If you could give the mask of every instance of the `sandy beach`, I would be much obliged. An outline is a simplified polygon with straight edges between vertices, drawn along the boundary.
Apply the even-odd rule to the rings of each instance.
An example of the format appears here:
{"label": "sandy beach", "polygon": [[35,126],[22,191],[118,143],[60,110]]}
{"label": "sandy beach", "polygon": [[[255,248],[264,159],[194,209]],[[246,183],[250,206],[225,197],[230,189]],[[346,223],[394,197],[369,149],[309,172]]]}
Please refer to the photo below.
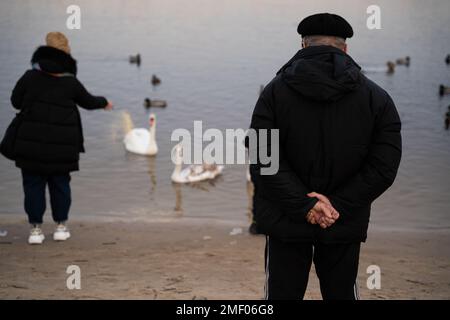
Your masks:
{"label": "sandy beach", "polygon": [[[237,226],[230,223],[204,220],[173,219],[153,221],[134,221],[75,219],[71,223],[72,238],[64,243],[56,243],[51,239],[52,223],[45,224],[44,229],[47,239],[42,246],[31,246],[26,243],[28,228],[25,220],[12,217],[1,217],[0,229],[9,231],[7,235],[0,238],[0,299],[259,299],[263,298],[264,274],[263,261],[264,237],[248,235],[245,225]],[[431,232],[379,232],[370,233],[368,242],[363,245],[358,278],[362,299],[450,299],[450,259],[448,253],[450,238],[449,233]],[[81,269],[81,290],[69,290],[66,286],[66,268],[70,265],[78,265]],[[367,267],[373,264],[380,266],[382,274],[380,290],[367,290]],[[312,271],[306,299],[321,299],[316,275]],[[243,234],[229,235],[234,227],[242,227]]]}

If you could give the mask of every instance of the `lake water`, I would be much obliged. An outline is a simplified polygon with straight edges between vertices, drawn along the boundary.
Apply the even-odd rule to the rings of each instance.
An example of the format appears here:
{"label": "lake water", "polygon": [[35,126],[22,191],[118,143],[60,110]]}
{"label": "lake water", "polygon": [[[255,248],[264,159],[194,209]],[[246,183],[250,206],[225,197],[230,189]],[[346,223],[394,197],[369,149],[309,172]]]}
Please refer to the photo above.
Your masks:
{"label": "lake water", "polygon": [[[82,156],[80,172],[73,174],[72,188],[74,195],[72,216],[100,216],[130,218],[185,217],[243,221],[248,219],[248,200],[244,165],[227,166],[222,178],[194,186],[174,186],[170,179],[173,166],[170,160],[171,132],[177,128],[193,129],[193,120],[203,120],[203,128],[247,128],[260,86],[271,80],[275,73],[299,48],[300,40],[296,32],[297,23],[308,14],[327,11],[342,14],[354,26],[355,36],[349,40],[349,52],[360,65],[369,70],[368,76],[389,92],[396,103],[403,122],[404,155],[398,177],[393,187],[374,204],[372,226],[376,228],[399,229],[450,229],[450,132],[444,129],[444,115],[450,102],[450,96],[440,98],[437,93],[439,83],[450,85],[450,67],[443,62],[450,49],[450,2],[446,0],[428,2],[422,1],[376,1],[381,8],[382,30],[369,30],[366,26],[366,9],[373,1],[228,0],[224,1],[201,0],[107,1],[75,1],[81,8],[81,30],[65,30],[66,9],[73,1],[4,1],[0,1],[0,131],[2,135],[14,113],[9,102],[10,93],[16,81],[29,66],[29,60],[34,49],[42,44],[47,31],[60,30],[69,35],[73,54],[79,63],[79,78],[93,93],[105,95],[115,103],[116,110],[111,113],[82,111],[87,153]],[[123,148],[122,111],[129,111],[137,128],[148,124],[148,114],[141,104],[146,96],[168,100],[168,108],[156,110],[159,153],[154,159],[127,154]],[[19,171],[12,162],[0,158],[0,213],[24,215],[22,205],[23,198]],[[411,57],[411,67],[398,66],[395,74],[390,76],[381,71],[386,62],[407,55]],[[140,52],[142,59],[142,66],[129,65],[128,55]],[[152,89],[149,78],[154,73],[162,78],[162,85]]]}

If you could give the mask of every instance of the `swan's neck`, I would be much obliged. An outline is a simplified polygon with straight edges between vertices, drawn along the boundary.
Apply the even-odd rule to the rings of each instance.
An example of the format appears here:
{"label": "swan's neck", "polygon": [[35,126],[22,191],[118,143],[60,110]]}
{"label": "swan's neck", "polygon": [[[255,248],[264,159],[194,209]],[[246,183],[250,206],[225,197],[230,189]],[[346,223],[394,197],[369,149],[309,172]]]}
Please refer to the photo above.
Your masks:
{"label": "swan's neck", "polygon": [[154,123],[151,127],[150,125],[149,133],[150,131],[150,135],[147,148],[148,152],[153,153],[157,148],[155,133],[155,125]]}
{"label": "swan's neck", "polygon": [[172,174],[172,178],[176,180],[177,177],[179,177],[181,170],[182,166],[181,162],[177,162],[175,165],[174,170]]}
{"label": "swan's neck", "polygon": [[154,123],[150,128],[150,140],[151,142],[155,142],[156,140],[155,134],[156,132],[156,126]]}
{"label": "swan's neck", "polygon": [[151,127],[150,125],[150,131],[149,129],[150,135],[148,145],[148,149],[150,150],[154,150],[156,147],[155,126],[155,124],[154,123]]}

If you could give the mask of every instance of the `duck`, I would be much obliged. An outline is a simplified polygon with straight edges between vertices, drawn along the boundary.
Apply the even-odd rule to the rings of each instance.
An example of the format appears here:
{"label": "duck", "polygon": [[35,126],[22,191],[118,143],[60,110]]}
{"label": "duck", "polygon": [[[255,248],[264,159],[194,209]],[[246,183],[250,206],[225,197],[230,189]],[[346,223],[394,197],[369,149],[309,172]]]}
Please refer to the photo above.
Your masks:
{"label": "duck", "polygon": [[439,95],[442,96],[447,95],[445,94],[450,94],[450,87],[444,86],[442,83],[439,87]]}
{"label": "duck", "polygon": [[149,117],[149,123],[150,127],[149,130],[142,128],[134,128],[127,132],[124,138],[123,142],[127,151],[133,153],[146,156],[152,156],[157,154],[158,150],[155,133],[156,133],[156,116],[152,113]]}
{"label": "duck", "polygon": [[161,79],[154,74],[153,73],[151,80],[152,85],[154,85],[155,86],[160,84],[161,83]]}
{"label": "duck", "polygon": [[410,64],[410,58],[411,57],[407,56],[404,58],[400,58],[396,60],[396,64],[399,65],[404,65],[408,67]]}
{"label": "duck", "polygon": [[395,64],[391,61],[389,61],[386,63],[387,67],[387,73],[389,74],[393,74],[395,71]]}
{"label": "duck", "polygon": [[223,172],[224,166],[215,164],[210,164],[204,163],[200,165],[191,165],[182,169],[183,159],[183,150],[181,144],[177,144],[172,150],[172,159],[175,164],[174,170],[171,176],[171,180],[175,183],[189,183],[202,181],[207,180],[211,180],[215,178]]}
{"label": "duck", "polygon": [[139,53],[138,54],[129,56],[129,63],[133,64],[137,64],[139,66],[141,62],[141,57]]}
{"label": "duck", "polygon": [[165,108],[167,105],[167,101],[163,100],[154,100],[149,98],[145,98],[144,102],[144,106],[147,110],[148,109],[152,107],[154,107]]}

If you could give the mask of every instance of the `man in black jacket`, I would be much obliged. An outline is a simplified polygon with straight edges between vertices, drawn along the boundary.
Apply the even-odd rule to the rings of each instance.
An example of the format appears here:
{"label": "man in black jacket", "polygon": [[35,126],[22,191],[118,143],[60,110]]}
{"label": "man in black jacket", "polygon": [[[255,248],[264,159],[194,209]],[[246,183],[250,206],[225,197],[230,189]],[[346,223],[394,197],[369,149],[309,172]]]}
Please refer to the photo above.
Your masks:
{"label": "man in black jacket", "polygon": [[306,18],[299,24],[298,31],[302,36],[302,49],[280,69],[275,78],[266,86],[255,107],[251,124],[252,129],[279,129],[279,171],[273,175],[261,174],[261,164],[251,164],[251,172],[256,191],[254,212],[258,230],[266,234],[266,299],[303,299],[307,285],[310,268],[313,260],[320,283],[321,292],[324,299],[358,299],[356,283],[358,267],[360,244],[366,240],[371,203],[393,183],[399,166],[401,155],[401,123],[392,99],[386,92],[362,74],[359,67],[346,52],[347,48],[345,40],[353,35],[352,27],[342,17],[331,14],[318,14]]}
{"label": "man in black jacket", "polygon": [[47,35],[47,46],[41,46],[34,53],[31,60],[32,68],[26,72],[18,81],[13,90],[11,97],[11,102],[14,108],[21,110],[22,121],[18,129],[14,147],[14,153],[16,164],[22,171],[25,209],[32,227],[28,241],[31,244],[42,244],[44,236],[40,227],[46,207],[45,190],[48,183],[53,219],[58,224],[53,235],[54,240],[63,241],[69,238],[70,234],[65,224],[68,218],[69,209],[71,204],[70,172],[78,170],[79,153],[84,151],[81,120],[77,105],[87,109],[103,109],[110,110],[113,106],[103,97],[91,95],[76,77],[77,69],[76,61],[71,56],[67,38],[62,33],[52,32]]}

